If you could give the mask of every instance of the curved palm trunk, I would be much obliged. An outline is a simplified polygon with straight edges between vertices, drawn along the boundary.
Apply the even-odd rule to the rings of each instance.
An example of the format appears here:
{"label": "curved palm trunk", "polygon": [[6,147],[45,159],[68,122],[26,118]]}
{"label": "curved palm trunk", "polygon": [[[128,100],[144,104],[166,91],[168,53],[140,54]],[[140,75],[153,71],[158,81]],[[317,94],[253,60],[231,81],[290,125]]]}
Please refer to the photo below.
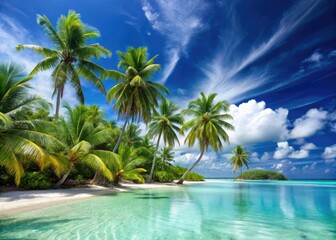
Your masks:
{"label": "curved palm trunk", "polygon": [[154,154],[154,156],[153,160],[150,174],[149,178],[149,182],[153,182],[153,177],[155,165],[157,156],[157,151],[158,149],[161,136],[161,132],[158,137],[158,139],[156,147]]}
{"label": "curved palm trunk", "polygon": [[242,166],[240,169],[241,174],[239,175],[242,175]]}
{"label": "curved palm trunk", "polygon": [[54,188],[57,188],[61,186],[67,178],[71,171],[74,165],[73,163],[70,163],[69,169],[67,171],[63,176],[54,186]]}
{"label": "curved palm trunk", "polygon": [[120,134],[117,142],[113,150],[114,154],[116,152],[121,141],[127,125],[129,118],[130,114],[128,113],[124,124],[122,130]]}
{"label": "curved palm trunk", "polygon": [[59,116],[60,103],[61,97],[61,91],[60,87],[58,87],[57,92],[56,108],[55,117],[58,118]]}
{"label": "curved palm trunk", "polygon": [[[116,145],[114,147],[113,152],[115,153],[117,151],[118,147],[120,144],[125,131],[126,127],[127,126],[130,114],[128,113],[124,124],[121,132],[118,138]],[[93,179],[91,181],[92,184],[97,184],[101,183],[104,179],[103,178],[99,173],[97,170],[96,172]]]}
{"label": "curved palm trunk", "polygon": [[198,164],[202,157],[204,152],[204,150],[202,150],[198,159],[183,175],[181,179],[176,183],[179,184],[183,184],[183,183],[185,180],[189,172],[192,171],[193,168]]}

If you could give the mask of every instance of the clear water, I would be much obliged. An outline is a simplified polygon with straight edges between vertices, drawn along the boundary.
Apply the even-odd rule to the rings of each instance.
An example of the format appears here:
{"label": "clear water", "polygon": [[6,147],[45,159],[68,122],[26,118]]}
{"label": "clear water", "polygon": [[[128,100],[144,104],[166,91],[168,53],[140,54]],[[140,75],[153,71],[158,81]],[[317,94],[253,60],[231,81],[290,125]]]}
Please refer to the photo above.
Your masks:
{"label": "clear water", "polygon": [[14,217],[0,220],[0,239],[109,239],[128,240],[135,239],[189,239],[193,240],[204,239],[313,239],[321,240],[328,239],[336,239],[336,182],[326,181],[299,181],[277,182],[270,181],[236,182],[228,180],[210,180],[206,183],[189,185],[181,187],[150,190],[140,190],[96,197],[19,214]]}

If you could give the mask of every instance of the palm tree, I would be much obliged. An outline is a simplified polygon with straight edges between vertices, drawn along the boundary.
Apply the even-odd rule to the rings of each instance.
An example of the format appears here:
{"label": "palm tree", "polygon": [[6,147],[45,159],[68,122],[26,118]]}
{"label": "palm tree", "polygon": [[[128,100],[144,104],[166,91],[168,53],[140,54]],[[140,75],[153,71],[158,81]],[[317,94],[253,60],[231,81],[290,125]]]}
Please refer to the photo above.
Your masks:
{"label": "palm tree", "polygon": [[129,147],[133,146],[137,147],[139,145],[141,138],[140,139],[141,130],[138,125],[132,123],[132,124],[129,125],[125,131],[123,138],[123,142],[125,142]]}
{"label": "palm tree", "polygon": [[171,162],[174,162],[174,152],[172,152],[172,148],[170,147],[164,147],[160,149],[159,154],[159,160],[161,164],[161,169],[164,169],[165,166],[172,166]]}
{"label": "palm tree", "polygon": [[107,164],[109,168],[113,174],[113,178],[114,185],[118,185],[121,180],[130,180],[135,181],[139,183],[143,183],[144,179],[141,174],[146,172],[146,169],[139,167],[145,162],[145,158],[141,157],[137,149],[133,147],[129,147],[129,146],[125,144],[121,144],[118,149],[118,153],[119,157],[117,161],[111,162]]}
{"label": "palm tree", "polygon": [[193,116],[193,118],[184,124],[181,130],[190,130],[186,137],[185,142],[188,142],[188,146],[193,147],[197,139],[200,151],[200,154],[196,162],[184,173],[182,177],[177,183],[179,184],[183,184],[183,182],[186,178],[189,172],[196,166],[203,156],[204,152],[208,150],[209,146],[216,152],[223,147],[223,142],[229,142],[229,137],[224,129],[230,130],[234,130],[234,127],[229,123],[224,120],[231,120],[232,116],[224,112],[228,111],[228,103],[224,101],[214,102],[214,98],[215,98],[217,94],[211,94],[207,97],[202,91],[201,96],[202,97],[190,102],[187,109],[183,111],[184,114]]}
{"label": "palm tree", "polygon": [[25,77],[20,66],[13,64],[0,64],[0,165],[6,168],[8,174],[13,175],[15,180],[16,185],[20,185],[20,180],[24,173],[24,164],[28,161],[35,161],[39,166],[41,170],[48,166],[52,167],[58,176],[65,168],[57,159],[50,155],[46,149],[50,148],[61,147],[61,143],[55,138],[49,134],[43,131],[52,131],[53,127],[52,124],[39,120],[22,118],[21,112],[41,108],[48,110],[50,105],[44,100],[28,93],[29,86],[28,82],[32,77]]}
{"label": "palm tree", "polygon": [[120,59],[118,66],[125,72],[123,73],[113,70],[108,70],[105,75],[121,82],[110,89],[107,93],[107,100],[110,102],[115,101],[114,109],[118,111],[118,117],[126,119],[125,120],[123,127],[117,142],[114,148],[115,153],[121,141],[127,124],[130,119],[134,122],[134,120],[143,120],[147,123],[150,119],[153,109],[158,105],[158,101],[163,98],[163,93],[168,93],[168,89],[162,85],[156,82],[150,81],[149,80],[155,72],[157,72],[160,68],[160,64],[154,64],[157,55],[148,60],[147,48],[143,47],[135,48],[130,47],[126,52],[118,52]]}
{"label": "palm tree", "polygon": [[37,23],[44,29],[46,34],[51,41],[55,48],[51,49],[42,46],[34,45],[20,45],[15,48],[18,50],[27,49],[31,49],[45,58],[38,63],[32,71],[30,75],[49,69],[53,69],[52,76],[54,87],[53,95],[57,94],[55,117],[59,116],[60,101],[63,96],[65,85],[68,81],[72,85],[80,102],[84,104],[84,96],[81,84],[80,77],[84,78],[100,91],[105,94],[105,89],[100,79],[97,77],[96,72],[103,74],[105,69],[91,61],[93,57],[97,59],[102,56],[111,56],[110,51],[96,43],[87,45],[86,41],[100,36],[98,30],[83,23],[80,18],[80,15],[73,11],[69,11],[67,16],[62,15],[58,20],[56,30],[53,26],[47,16],[37,15]]}
{"label": "palm tree", "polygon": [[150,183],[153,179],[153,177],[156,160],[158,147],[159,147],[161,136],[163,136],[164,143],[167,143],[171,147],[173,147],[176,141],[179,143],[177,134],[175,133],[180,131],[180,127],[183,123],[183,118],[181,114],[175,112],[179,109],[175,104],[170,101],[163,99],[158,110],[153,117],[151,122],[149,125],[149,131],[148,133],[150,136],[157,137],[157,142],[153,160],[150,174],[149,179]]}
{"label": "palm tree", "polygon": [[248,168],[249,161],[248,160],[249,156],[247,152],[245,150],[241,145],[239,145],[234,148],[232,152],[233,152],[234,156],[231,157],[230,165],[234,164],[233,173],[235,173],[239,167],[240,169],[241,175],[242,173],[242,168],[244,164],[247,168],[248,170],[249,166]]}
{"label": "palm tree", "polygon": [[107,163],[117,161],[118,155],[110,151],[96,149],[96,147],[105,142],[110,138],[113,133],[110,128],[106,128],[101,125],[95,127],[93,122],[94,116],[90,115],[92,113],[92,109],[84,105],[80,105],[72,109],[69,105],[65,105],[67,112],[67,119],[61,118],[58,123],[59,127],[59,131],[57,134],[66,147],[61,153],[55,153],[54,155],[58,158],[69,162],[68,169],[61,179],[56,183],[55,187],[59,187],[66,179],[77,162],[80,162],[97,171],[107,179],[111,181],[113,178],[112,174],[106,165]]}

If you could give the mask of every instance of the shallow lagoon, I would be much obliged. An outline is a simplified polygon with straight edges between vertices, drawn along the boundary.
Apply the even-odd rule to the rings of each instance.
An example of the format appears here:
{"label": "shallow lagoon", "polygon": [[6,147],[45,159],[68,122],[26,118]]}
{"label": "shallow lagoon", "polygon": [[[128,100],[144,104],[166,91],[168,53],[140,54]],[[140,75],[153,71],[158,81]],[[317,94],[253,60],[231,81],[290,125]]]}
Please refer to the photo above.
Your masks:
{"label": "shallow lagoon", "polygon": [[0,221],[0,239],[167,239],[310,239],[336,239],[336,181],[253,181],[209,180],[205,183],[188,185],[182,187],[131,191],[96,197],[23,213]]}

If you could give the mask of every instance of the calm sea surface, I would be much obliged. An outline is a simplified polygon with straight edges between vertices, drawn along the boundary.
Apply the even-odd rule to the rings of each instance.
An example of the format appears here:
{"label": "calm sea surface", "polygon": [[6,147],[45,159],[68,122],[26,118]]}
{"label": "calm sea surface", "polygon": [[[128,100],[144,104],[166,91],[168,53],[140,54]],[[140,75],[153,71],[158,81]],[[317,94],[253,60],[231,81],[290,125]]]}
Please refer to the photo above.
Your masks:
{"label": "calm sea surface", "polygon": [[119,240],[152,239],[192,240],[205,239],[266,239],[315,239],[319,240],[336,239],[336,181],[253,181],[237,182],[229,180],[208,180],[207,183],[201,183],[175,188],[148,190],[140,190],[90,198],[48,208],[18,214],[13,217],[0,220],[0,239],[93,239],[115,239]]}

